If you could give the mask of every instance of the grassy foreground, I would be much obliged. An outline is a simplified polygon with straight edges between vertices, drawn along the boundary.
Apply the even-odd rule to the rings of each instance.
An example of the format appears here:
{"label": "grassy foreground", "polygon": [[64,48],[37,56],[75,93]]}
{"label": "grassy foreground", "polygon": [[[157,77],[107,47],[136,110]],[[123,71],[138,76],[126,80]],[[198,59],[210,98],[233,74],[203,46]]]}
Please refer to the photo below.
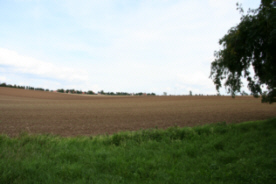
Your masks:
{"label": "grassy foreground", "polygon": [[124,132],[108,136],[66,138],[50,135],[31,135],[23,134],[15,138],[10,138],[4,135],[0,135],[0,183],[159,183],[251,183],[276,183],[276,119],[227,125],[222,123],[190,128],[183,128],[173,127],[166,130],[154,129],[135,132]]}

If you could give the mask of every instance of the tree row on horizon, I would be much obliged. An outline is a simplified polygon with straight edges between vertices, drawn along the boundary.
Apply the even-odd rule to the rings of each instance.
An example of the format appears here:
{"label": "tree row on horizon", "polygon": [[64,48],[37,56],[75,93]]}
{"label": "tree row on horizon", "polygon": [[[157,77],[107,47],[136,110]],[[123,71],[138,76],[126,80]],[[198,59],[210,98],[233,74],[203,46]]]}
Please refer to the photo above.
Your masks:
{"label": "tree row on horizon", "polygon": [[62,89],[52,90],[46,89],[39,87],[40,88],[29,86],[22,86],[14,84],[14,85],[4,83],[0,83],[0,87],[4,87],[15,88],[29,90],[43,91],[54,92],[64,93],[75,94],[80,94],[97,95],[97,94],[104,95],[116,95],[133,96],[156,96],[156,94],[154,93],[145,93],[141,92],[137,93],[119,92],[104,92],[103,90],[99,91],[96,94],[94,91],[90,90],[86,91],[71,89]]}

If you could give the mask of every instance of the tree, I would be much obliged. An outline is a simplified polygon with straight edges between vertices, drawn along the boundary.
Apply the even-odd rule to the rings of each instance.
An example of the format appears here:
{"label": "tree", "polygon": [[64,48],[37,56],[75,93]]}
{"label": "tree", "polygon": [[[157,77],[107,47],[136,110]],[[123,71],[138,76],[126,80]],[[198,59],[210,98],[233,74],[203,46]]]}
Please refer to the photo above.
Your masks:
{"label": "tree", "polygon": [[100,94],[104,95],[106,93],[102,90],[97,93]]}
{"label": "tree", "polygon": [[[237,2],[237,8],[242,14],[240,23],[236,26],[231,28],[223,38],[219,40],[219,44],[224,48],[214,53],[215,59],[211,65],[211,69],[210,78],[212,78],[218,92],[222,85],[221,82],[225,81],[224,85],[229,93],[234,97],[236,93],[240,91],[243,84],[240,78],[245,77],[247,80],[249,89],[255,97],[262,95],[262,102],[268,102],[270,103],[275,102],[276,92],[276,2],[271,0],[262,0],[259,8],[252,10],[249,9],[246,15],[243,15],[243,9]],[[254,78],[250,72],[250,68],[253,68],[254,72]],[[267,91],[263,92],[261,86],[266,86]]]}
{"label": "tree", "polygon": [[86,93],[88,94],[92,94],[90,95],[96,94],[91,90],[90,90]]}
{"label": "tree", "polygon": [[65,92],[64,89],[58,89],[57,92],[64,93]]}

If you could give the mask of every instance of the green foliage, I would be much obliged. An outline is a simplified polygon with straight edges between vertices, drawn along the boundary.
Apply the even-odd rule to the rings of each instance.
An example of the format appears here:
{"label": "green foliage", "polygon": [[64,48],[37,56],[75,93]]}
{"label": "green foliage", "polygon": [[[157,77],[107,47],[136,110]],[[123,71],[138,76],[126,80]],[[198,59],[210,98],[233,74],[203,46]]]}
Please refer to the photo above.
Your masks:
{"label": "green foliage", "polygon": [[94,95],[95,93],[93,91],[89,90],[87,93],[87,94]]}
{"label": "green foliage", "polygon": [[30,135],[23,133],[19,137],[11,138],[0,134],[0,183],[159,183],[256,183],[275,183],[275,178],[276,167],[275,163],[276,147],[276,119],[271,120],[228,125],[224,123],[214,124],[190,128],[172,127],[166,130],[158,129],[143,130],[136,132],[123,132],[108,136],[66,138],[50,135]]}
{"label": "green foliage", "polygon": [[66,91],[63,89],[57,89],[57,92],[64,93]]}
{"label": "green foliage", "polygon": [[[154,93],[142,93],[142,92],[134,94],[134,93],[120,92],[115,92],[117,93],[111,92],[105,92],[102,90],[98,92],[98,94],[105,95],[118,95],[125,96],[134,95],[143,96],[141,95],[150,96],[156,96],[156,94]],[[97,94],[95,93],[91,90],[89,90],[86,92],[81,90],[69,89],[63,90],[65,89],[57,89],[57,92],[63,93],[80,94],[84,94],[93,95]],[[22,86],[12,85],[4,83],[0,83],[0,87],[4,87],[17,88],[30,90],[45,91],[49,91],[51,90],[47,89],[46,90],[42,88],[36,88],[29,86]],[[52,90],[51,91],[52,93]]]}
{"label": "green foliage", "polygon": [[[234,97],[237,91],[239,93],[242,86],[241,77],[245,77],[248,82],[248,87],[251,91],[253,95],[257,97],[261,94],[263,98],[263,102],[269,102],[271,103],[276,101],[276,51],[276,9],[271,0],[262,0],[260,7],[254,10],[249,10],[246,15],[242,15],[240,23],[236,26],[231,28],[228,32],[218,43],[223,46],[223,49],[215,52],[215,59],[212,63],[210,76],[215,84],[218,92],[222,85],[221,82],[225,80],[224,84],[228,92]],[[251,77],[249,69],[253,65],[255,76]],[[263,94],[261,87],[262,85],[266,85],[268,91]],[[243,13],[243,9],[237,4],[241,13]]]}
{"label": "green foliage", "polygon": [[105,92],[102,90],[98,92],[98,94],[105,95],[115,95],[124,96],[128,96],[132,95],[133,97],[133,95],[138,96],[143,96],[141,95],[148,96],[156,96],[156,94],[154,93],[141,93],[143,92],[135,93],[120,92],[113,93],[115,92]]}
{"label": "green foliage", "polygon": [[36,88],[33,90],[42,91],[46,91],[42,88]]}
{"label": "green foliage", "polygon": [[12,85],[4,83],[0,83],[0,87],[5,87],[14,88],[25,89],[25,86],[24,86],[14,85],[16,84]]}

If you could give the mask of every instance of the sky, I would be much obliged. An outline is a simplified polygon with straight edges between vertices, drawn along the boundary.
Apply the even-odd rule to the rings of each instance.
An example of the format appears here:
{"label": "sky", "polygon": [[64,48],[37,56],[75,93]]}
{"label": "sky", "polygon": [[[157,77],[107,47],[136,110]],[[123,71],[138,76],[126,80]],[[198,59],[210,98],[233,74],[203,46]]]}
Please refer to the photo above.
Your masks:
{"label": "sky", "polygon": [[[0,0],[0,83],[4,82],[11,84],[39,87],[55,90],[60,88],[86,91],[91,89],[95,92],[102,90],[106,92],[127,92],[131,93],[141,92],[161,94],[165,93],[173,95],[188,95],[190,90],[195,94],[217,94],[215,86],[209,77],[211,64],[214,59],[214,51],[221,49],[218,42],[227,32],[230,28],[238,24],[241,16],[236,9],[237,1],[231,0],[116,0],[44,0]],[[257,8],[260,4],[260,0],[239,0],[245,10]],[[221,94],[225,93],[222,87]]]}

